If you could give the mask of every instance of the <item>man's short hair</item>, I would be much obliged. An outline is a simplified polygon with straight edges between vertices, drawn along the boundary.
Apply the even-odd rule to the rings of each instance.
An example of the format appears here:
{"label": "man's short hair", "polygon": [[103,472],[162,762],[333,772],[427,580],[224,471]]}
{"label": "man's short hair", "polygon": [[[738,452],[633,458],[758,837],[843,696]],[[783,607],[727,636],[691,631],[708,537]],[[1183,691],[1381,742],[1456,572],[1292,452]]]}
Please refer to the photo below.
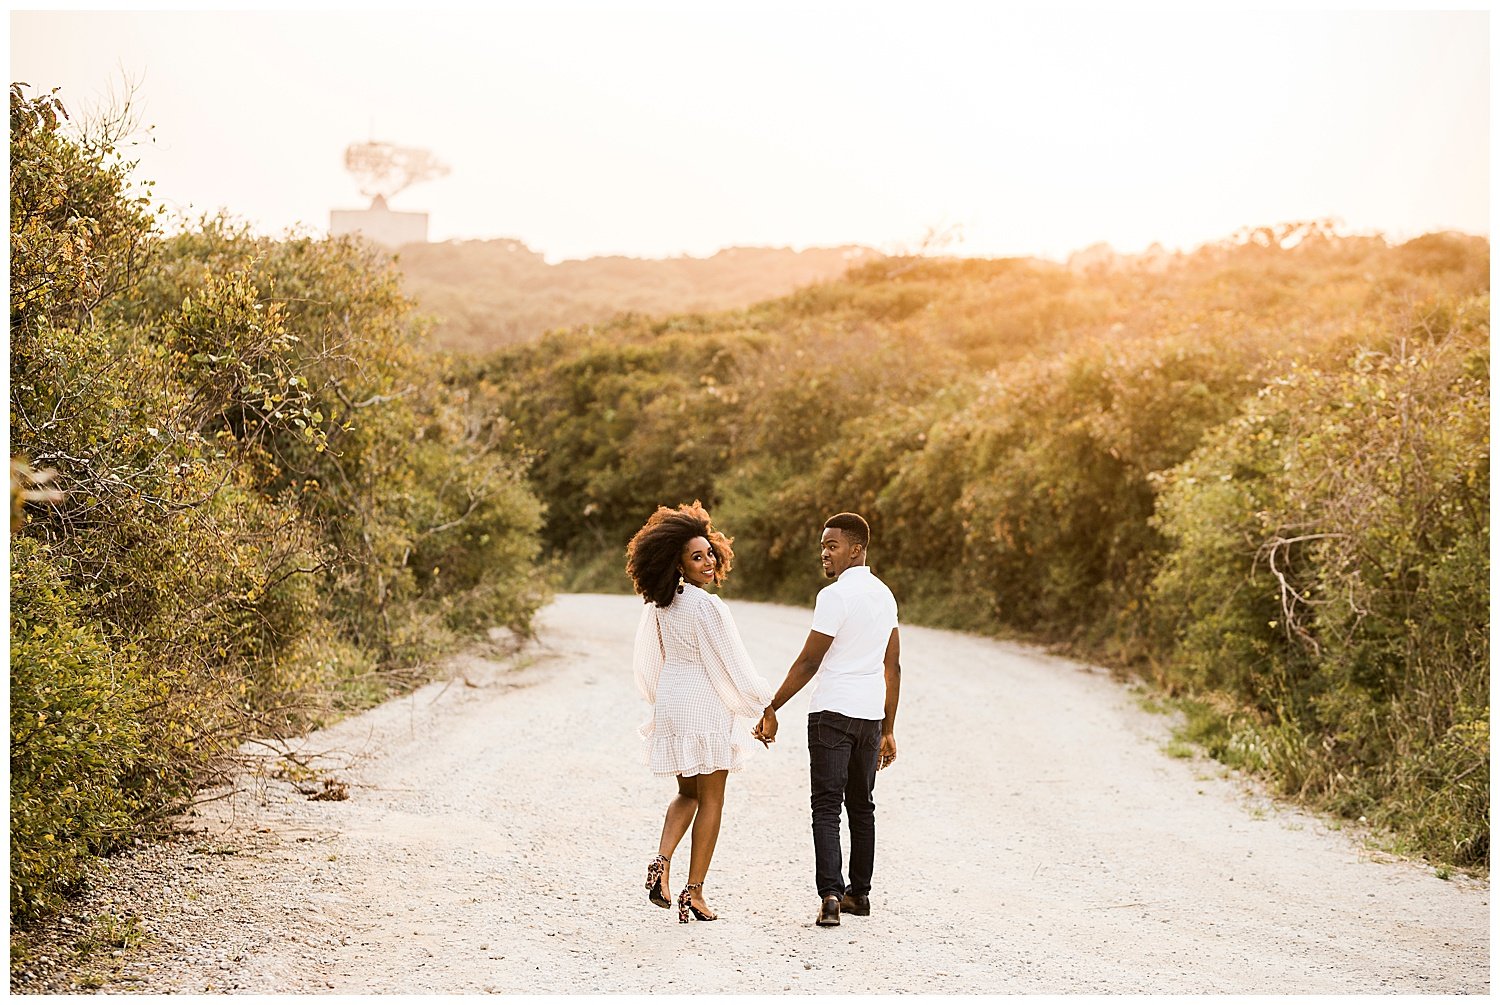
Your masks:
{"label": "man's short hair", "polygon": [[870,538],[870,529],[866,520],[857,514],[850,512],[842,512],[828,518],[824,525],[825,529],[838,529],[851,539],[852,543],[857,544],[867,549]]}

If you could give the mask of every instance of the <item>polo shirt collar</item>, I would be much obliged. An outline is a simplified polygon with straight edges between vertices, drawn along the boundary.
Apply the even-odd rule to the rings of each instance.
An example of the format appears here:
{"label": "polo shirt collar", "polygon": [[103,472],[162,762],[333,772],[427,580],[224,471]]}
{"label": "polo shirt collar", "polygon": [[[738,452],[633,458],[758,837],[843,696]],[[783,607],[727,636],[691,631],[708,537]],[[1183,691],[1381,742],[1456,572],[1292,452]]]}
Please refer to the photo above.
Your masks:
{"label": "polo shirt collar", "polygon": [[865,564],[866,565],[852,566],[847,569],[839,576],[839,580],[843,580],[844,577],[852,573],[870,574],[869,566]]}

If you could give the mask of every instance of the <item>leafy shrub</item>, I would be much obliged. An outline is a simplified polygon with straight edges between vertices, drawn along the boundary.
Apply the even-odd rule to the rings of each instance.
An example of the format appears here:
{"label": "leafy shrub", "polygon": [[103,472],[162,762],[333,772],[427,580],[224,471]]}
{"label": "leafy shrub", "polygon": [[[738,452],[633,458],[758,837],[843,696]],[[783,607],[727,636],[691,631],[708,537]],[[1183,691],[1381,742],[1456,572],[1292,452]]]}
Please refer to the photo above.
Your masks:
{"label": "leafy shrub", "polygon": [[1168,658],[1163,671],[1169,685],[1226,692],[1254,710],[1282,788],[1347,813],[1367,815],[1406,832],[1419,850],[1439,860],[1475,866],[1488,863],[1488,298],[1434,304],[1403,332],[1360,344],[1329,364],[1294,366],[1268,383],[1239,416],[1214,433],[1191,459],[1168,475],[1158,524],[1174,545],[1152,588],[1152,607]]}
{"label": "leafy shrub", "polygon": [[354,241],[261,238],[222,218],[165,241],[110,141],[68,138],[61,105],[12,87],[12,290],[11,416],[14,446],[27,460],[13,469],[12,644],[12,911],[19,922],[52,908],[90,860],[177,809],[247,736],[280,736],[418,683],[434,661],[492,623],[525,632],[546,591],[535,564],[541,507],[523,479],[523,454],[491,388],[453,385],[447,360],[427,354],[389,257]]}
{"label": "leafy shrub", "polygon": [[153,818],[166,800],[183,793],[187,780],[174,760],[202,720],[190,714],[163,714],[163,700],[174,686],[173,678],[152,673],[143,650],[108,639],[37,542],[23,538],[13,541],[11,564],[11,917],[28,921],[59,906],[61,894],[82,878],[91,859],[125,841],[136,832],[143,815]]}

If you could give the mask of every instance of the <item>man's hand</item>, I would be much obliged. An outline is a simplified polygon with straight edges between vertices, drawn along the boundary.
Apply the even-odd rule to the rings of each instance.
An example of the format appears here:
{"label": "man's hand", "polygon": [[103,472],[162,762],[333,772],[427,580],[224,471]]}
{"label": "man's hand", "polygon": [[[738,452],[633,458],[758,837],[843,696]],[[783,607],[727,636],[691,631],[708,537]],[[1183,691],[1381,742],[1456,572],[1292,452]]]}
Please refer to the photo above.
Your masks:
{"label": "man's hand", "polygon": [[893,763],[897,755],[897,749],[893,734],[883,734],[880,742],[879,757],[877,765],[877,770],[883,769]]}

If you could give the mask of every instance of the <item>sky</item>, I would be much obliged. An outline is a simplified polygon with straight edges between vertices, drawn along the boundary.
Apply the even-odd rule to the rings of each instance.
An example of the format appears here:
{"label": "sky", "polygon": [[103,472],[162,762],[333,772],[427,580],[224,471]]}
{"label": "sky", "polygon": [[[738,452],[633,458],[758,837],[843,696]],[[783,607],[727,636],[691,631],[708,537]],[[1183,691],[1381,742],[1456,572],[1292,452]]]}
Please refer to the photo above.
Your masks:
{"label": "sky", "polygon": [[268,233],[327,230],[330,211],[368,205],[342,163],[346,145],[372,139],[431,149],[452,171],[395,196],[392,209],[429,212],[431,240],[517,238],[553,261],[609,254],[649,257],[710,254],[722,247],[868,245],[886,251],[912,250],[930,229],[961,236],[944,250],[964,255],[1061,257],[1100,241],[1130,253],[1156,242],[1185,250],[1253,225],[1332,217],[1349,233],[1380,232],[1398,240],[1446,228],[1489,235],[1489,12],[1025,9],[954,2],[703,3],[501,2],[494,11],[142,12],[11,12],[10,78],[58,92],[74,117],[96,113],[132,87],[141,128],[130,151],[157,198],[182,220],[223,209]]}

